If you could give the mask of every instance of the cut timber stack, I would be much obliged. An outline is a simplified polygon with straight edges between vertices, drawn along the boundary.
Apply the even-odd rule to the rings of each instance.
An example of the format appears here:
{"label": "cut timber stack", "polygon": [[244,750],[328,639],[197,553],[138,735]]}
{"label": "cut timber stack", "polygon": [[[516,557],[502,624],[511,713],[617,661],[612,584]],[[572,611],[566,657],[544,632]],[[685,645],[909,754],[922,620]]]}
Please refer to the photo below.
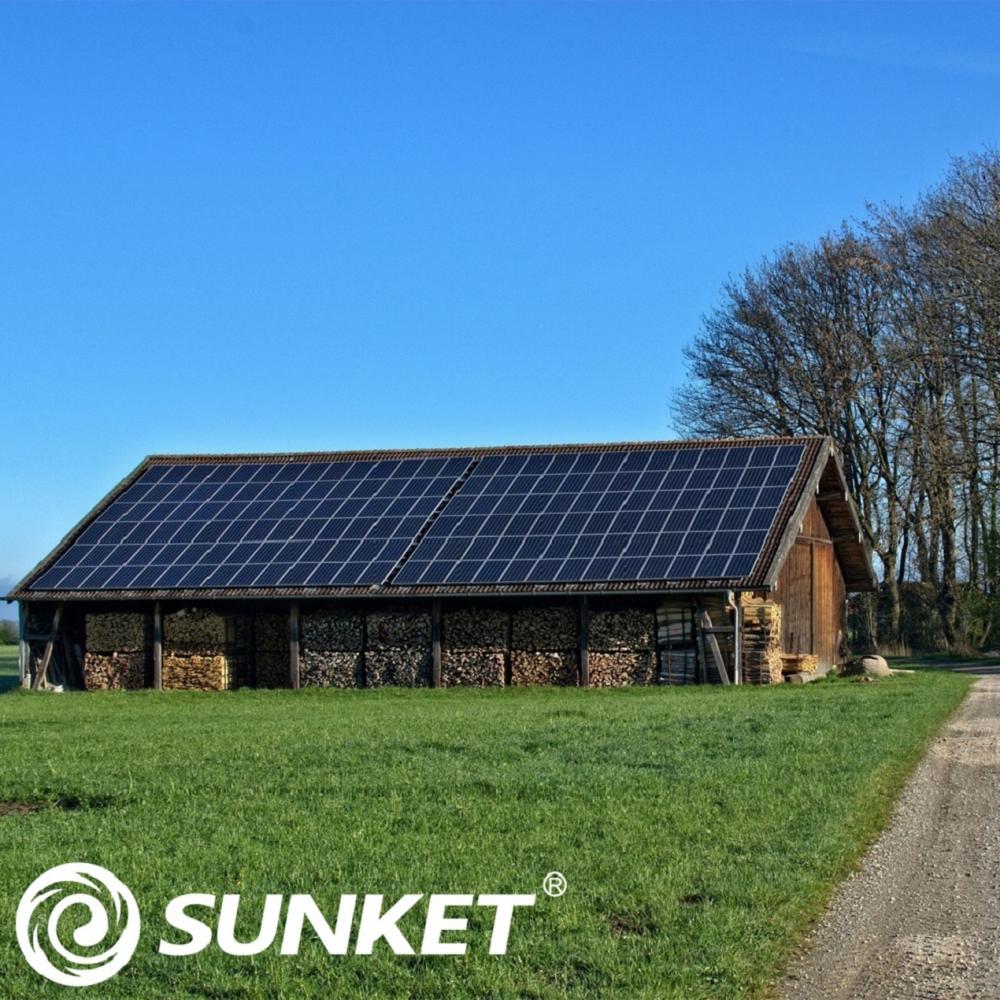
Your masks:
{"label": "cut timber stack", "polygon": [[781,630],[781,606],[764,598],[742,595],[741,600],[743,612],[743,675],[746,683],[759,684],[781,683],[782,679]]}
{"label": "cut timber stack", "polygon": [[361,614],[331,611],[318,611],[303,615],[301,622],[301,640],[300,677],[302,686],[349,688],[363,686],[363,667],[362,660],[364,620]]}
{"label": "cut timber stack", "polygon": [[656,678],[654,641],[655,615],[652,610],[627,609],[591,612],[589,623],[589,637],[590,643],[589,664],[590,684],[595,687],[652,684]]}
{"label": "cut timber stack", "polygon": [[256,679],[256,686],[266,688],[286,688],[290,686],[290,657],[289,620],[287,615],[277,614],[262,614],[256,616],[254,624]]}
{"label": "cut timber stack", "polygon": [[136,689],[144,687],[145,675],[145,638],[146,624],[144,615],[133,613],[86,614],[85,627],[84,683],[87,690]]}
{"label": "cut timber stack", "polygon": [[511,628],[511,680],[513,685],[576,685],[578,681],[578,667],[577,636],[578,622],[576,609],[571,607],[520,608],[514,611]]}
{"label": "cut timber stack", "polygon": [[796,654],[784,653],[781,656],[783,674],[803,673],[808,674],[816,673],[819,663],[819,657],[813,654],[801,653]]}
{"label": "cut timber stack", "polygon": [[443,686],[503,686],[505,682],[508,636],[510,617],[508,612],[486,608],[455,610],[444,614],[442,624],[442,649],[441,670]]}
{"label": "cut timber stack", "polygon": [[367,619],[368,641],[365,653],[365,669],[367,685],[372,688],[387,685],[412,687],[429,685],[431,678],[431,618],[429,613],[399,611],[370,614]]}
{"label": "cut timber stack", "polygon": [[225,618],[216,612],[202,609],[186,609],[166,616],[163,620],[163,689],[213,691],[226,690],[231,686],[229,660],[227,654],[227,634]]}

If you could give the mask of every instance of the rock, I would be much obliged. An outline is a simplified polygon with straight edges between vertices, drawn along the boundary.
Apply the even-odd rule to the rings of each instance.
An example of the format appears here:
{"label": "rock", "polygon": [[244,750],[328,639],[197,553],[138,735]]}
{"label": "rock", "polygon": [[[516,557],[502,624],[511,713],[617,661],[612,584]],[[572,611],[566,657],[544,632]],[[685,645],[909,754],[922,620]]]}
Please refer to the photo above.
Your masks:
{"label": "rock", "polygon": [[890,677],[892,672],[884,658],[877,655],[867,655],[848,662],[845,666],[844,673],[848,675],[871,677]]}
{"label": "rock", "polygon": [[816,680],[819,676],[814,672],[794,672],[796,673],[784,674],[784,682],[798,685],[805,684]]}

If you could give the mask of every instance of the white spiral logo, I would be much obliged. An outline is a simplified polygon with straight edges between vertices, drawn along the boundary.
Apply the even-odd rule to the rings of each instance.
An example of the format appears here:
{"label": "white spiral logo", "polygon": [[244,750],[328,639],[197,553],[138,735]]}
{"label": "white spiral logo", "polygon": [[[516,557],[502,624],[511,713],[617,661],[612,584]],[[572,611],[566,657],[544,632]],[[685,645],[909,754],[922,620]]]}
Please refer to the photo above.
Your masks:
{"label": "white spiral logo", "polygon": [[[25,958],[34,970],[55,983],[66,986],[90,986],[108,979],[122,969],[134,954],[140,934],[140,917],[136,901],[130,890],[114,874],[99,866],[86,863],[68,863],[53,867],[37,878],[22,895],[16,914],[16,936]],[[85,953],[75,953],[59,939],[59,922],[69,912],[74,929],[71,935],[74,945]]]}

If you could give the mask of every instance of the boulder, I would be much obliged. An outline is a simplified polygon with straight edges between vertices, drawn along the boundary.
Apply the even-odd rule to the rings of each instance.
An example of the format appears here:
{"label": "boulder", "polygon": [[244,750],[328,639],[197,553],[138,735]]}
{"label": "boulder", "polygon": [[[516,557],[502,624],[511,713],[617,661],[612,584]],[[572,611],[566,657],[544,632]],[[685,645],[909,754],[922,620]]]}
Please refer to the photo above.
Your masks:
{"label": "boulder", "polygon": [[848,675],[858,675],[868,677],[890,677],[892,672],[886,660],[880,656],[872,654],[852,660],[845,665],[844,673]]}

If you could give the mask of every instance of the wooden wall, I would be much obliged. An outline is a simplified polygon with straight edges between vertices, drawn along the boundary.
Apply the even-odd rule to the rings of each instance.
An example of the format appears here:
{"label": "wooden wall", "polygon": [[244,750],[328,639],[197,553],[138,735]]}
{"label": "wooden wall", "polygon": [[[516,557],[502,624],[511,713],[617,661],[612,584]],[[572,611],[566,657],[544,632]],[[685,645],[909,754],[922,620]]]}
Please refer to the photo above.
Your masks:
{"label": "wooden wall", "polygon": [[846,606],[846,588],[827,526],[817,503],[813,500],[798,536],[781,570],[773,597],[782,607],[782,648],[787,653],[811,653],[820,657],[820,667],[828,667],[839,661],[840,644],[844,633]]}

